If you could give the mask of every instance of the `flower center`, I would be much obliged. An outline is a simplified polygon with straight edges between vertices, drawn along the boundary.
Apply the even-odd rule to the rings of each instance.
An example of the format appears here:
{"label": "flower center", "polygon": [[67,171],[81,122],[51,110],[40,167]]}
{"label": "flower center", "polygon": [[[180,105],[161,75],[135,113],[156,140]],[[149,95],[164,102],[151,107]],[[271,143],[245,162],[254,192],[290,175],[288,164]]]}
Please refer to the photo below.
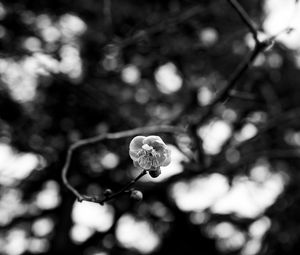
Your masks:
{"label": "flower center", "polygon": [[144,150],[149,151],[153,150],[153,147],[148,145],[149,144],[144,144],[142,147]]}
{"label": "flower center", "polygon": [[147,169],[155,168],[155,169],[159,167],[159,163],[157,157],[159,154],[153,148],[153,147],[146,144],[145,143],[142,147],[142,148],[138,153],[139,161],[138,159],[139,164],[142,168]]}

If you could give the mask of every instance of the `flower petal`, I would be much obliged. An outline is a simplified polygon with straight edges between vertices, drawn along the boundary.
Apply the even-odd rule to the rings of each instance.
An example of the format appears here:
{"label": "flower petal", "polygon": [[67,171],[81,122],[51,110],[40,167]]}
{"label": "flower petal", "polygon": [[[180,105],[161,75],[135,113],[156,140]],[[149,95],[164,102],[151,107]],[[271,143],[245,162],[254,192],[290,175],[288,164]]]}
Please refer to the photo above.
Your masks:
{"label": "flower petal", "polygon": [[138,162],[139,161],[135,161],[134,159],[133,163],[135,167],[139,167],[140,169],[140,166]]}
{"label": "flower petal", "polygon": [[155,159],[159,166],[163,165],[162,164],[166,159],[166,153],[163,153],[166,151],[160,151],[162,152],[158,152],[155,156]]}
{"label": "flower petal", "polygon": [[139,155],[138,157],[138,153],[135,151],[131,151],[130,149],[129,153],[130,157],[133,161],[138,161]]}
{"label": "flower petal", "polygon": [[147,169],[146,170],[151,168],[152,164],[151,165],[151,160],[146,156],[142,156],[144,157],[140,157],[138,162],[141,168],[142,167],[143,169]]}
{"label": "flower petal", "polygon": [[165,158],[164,162],[162,162],[161,166],[166,166],[170,164],[171,160],[171,150],[167,148],[165,154]]}
{"label": "flower petal", "polygon": [[129,148],[130,151],[137,152],[142,149],[144,139],[147,137],[144,136],[138,136],[134,137],[130,143]]}
{"label": "flower petal", "polygon": [[153,147],[152,144],[157,143],[159,143],[164,144],[163,140],[158,136],[149,136],[145,138],[143,142],[145,144],[147,144]]}
{"label": "flower petal", "polygon": [[162,142],[158,141],[153,141],[151,146],[153,147],[155,151],[159,153],[163,153],[167,148],[166,144]]}

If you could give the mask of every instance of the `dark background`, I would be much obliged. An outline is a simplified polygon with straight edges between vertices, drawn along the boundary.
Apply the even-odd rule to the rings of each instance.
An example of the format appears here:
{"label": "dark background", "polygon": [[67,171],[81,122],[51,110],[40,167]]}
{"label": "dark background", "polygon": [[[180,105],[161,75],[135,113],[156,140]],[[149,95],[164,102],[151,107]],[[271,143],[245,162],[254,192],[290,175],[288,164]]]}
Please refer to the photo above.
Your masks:
{"label": "dark background", "polygon": [[[217,104],[207,120],[223,120],[231,124],[232,134],[226,141],[220,152],[213,155],[198,150],[199,161],[182,163],[184,171],[160,182],[140,183],[136,185],[144,194],[144,201],[136,202],[125,195],[110,203],[114,211],[114,222],[105,232],[97,231],[85,241],[76,242],[69,236],[73,226],[72,211],[75,198],[61,183],[61,172],[69,146],[76,141],[106,132],[115,132],[152,125],[170,124],[184,127],[191,122],[195,124],[194,131],[199,128],[197,120],[207,108],[199,99],[204,87],[210,91],[212,96],[223,88],[236,68],[251,50],[245,37],[251,38],[248,28],[226,0],[207,1],[177,0],[164,1],[66,0],[21,1],[1,1],[0,40],[1,67],[0,104],[0,138],[2,143],[11,145],[15,153],[33,153],[39,156],[39,165],[27,177],[1,184],[0,204],[3,214],[9,212],[10,203],[4,203],[10,194],[19,194],[12,197],[12,201],[23,206],[12,209],[10,219],[2,221],[0,227],[0,251],[4,254],[140,254],[139,250],[124,246],[116,237],[117,221],[125,214],[130,214],[139,221],[148,221],[161,243],[151,254],[256,254],[255,249],[251,245],[250,225],[260,219],[268,219],[269,226],[260,239],[259,254],[298,254],[300,233],[299,180],[300,77],[295,58],[296,53],[277,42],[272,49],[261,53],[260,62],[242,74],[233,91]],[[285,177],[285,188],[272,204],[255,217],[243,217],[234,213],[215,213],[209,207],[202,211],[182,211],[169,194],[173,183],[209,176],[217,171],[227,178],[229,184],[233,186],[237,176],[248,176],[258,160],[266,161],[271,173],[279,173]],[[88,147],[75,153],[70,167],[69,180],[82,194],[95,194],[101,196],[106,187],[117,191],[132,177],[132,162],[128,155],[128,145],[132,136]],[[163,93],[156,84],[155,73],[159,67],[173,62],[182,81],[182,87],[172,93]],[[260,30],[265,18],[262,0],[239,1]],[[57,188],[59,203],[49,208],[36,206],[36,197],[48,186]],[[230,234],[225,239],[212,234],[210,229],[225,221],[244,237],[241,246]],[[256,137],[240,144],[235,135],[248,123],[252,123],[258,131]],[[16,230],[21,230],[28,244],[38,240],[45,245],[40,249],[27,248],[18,252],[19,242],[14,242]],[[24,72],[16,68],[17,78],[10,80],[9,76],[13,67],[4,63],[24,65],[25,59],[41,59]],[[33,229],[34,222],[45,217],[54,225],[48,233],[39,235]],[[138,68],[141,77],[130,85],[121,76],[127,66]],[[117,164],[108,170],[101,163],[101,158],[109,150],[119,157]],[[20,96],[36,83],[35,96],[24,99]],[[179,138],[173,135],[160,134],[168,144],[176,144]],[[197,132],[191,133],[191,151],[195,152]],[[55,61],[52,67],[37,54],[43,54]],[[166,213],[157,213],[151,209],[154,203]],[[75,17],[76,22],[64,28],[64,20],[68,24],[70,17]],[[206,219],[199,222],[191,220],[194,214]],[[5,247],[10,241],[16,247],[8,251]],[[235,117],[228,119],[228,108]],[[232,160],[230,152],[239,157]],[[58,64],[65,61],[64,66]]]}

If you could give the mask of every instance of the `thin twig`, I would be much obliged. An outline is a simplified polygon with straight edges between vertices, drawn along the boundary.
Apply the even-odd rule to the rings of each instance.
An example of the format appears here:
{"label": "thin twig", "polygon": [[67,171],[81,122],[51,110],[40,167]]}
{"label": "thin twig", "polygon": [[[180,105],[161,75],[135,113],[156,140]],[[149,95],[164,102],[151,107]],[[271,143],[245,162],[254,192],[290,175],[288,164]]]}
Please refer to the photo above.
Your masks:
{"label": "thin twig", "polygon": [[239,3],[235,0],[228,0],[228,1],[230,4],[236,11],[242,20],[246,25],[249,29],[252,34],[255,41],[257,43],[259,42],[257,29],[254,23],[246,12]]}
{"label": "thin twig", "polygon": [[78,196],[77,198],[79,202],[86,201],[99,204],[102,205],[104,205],[104,203],[109,201],[123,194],[127,191],[129,191],[128,189],[132,186],[140,179],[145,175],[147,174],[147,170],[143,170],[139,175],[129,182],[121,189],[115,193],[112,194],[104,197],[105,198],[99,199],[98,197],[94,196],[81,195],[80,199]]}
{"label": "thin twig", "polygon": [[[185,129],[179,127],[164,125],[154,126],[138,128],[119,132],[113,133],[102,134],[91,138],[81,140],[77,142],[70,146],[68,150],[66,160],[62,170],[62,180],[65,186],[77,197],[78,201],[88,201],[92,202],[103,203],[102,201],[94,197],[83,195],[68,182],[67,176],[71,161],[74,151],[85,146],[95,144],[101,141],[106,140],[110,140],[133,136],[141,134],[164,133],[173,133],[171,134],[185,133]],[[143,176],[143,175],[136,177],[137,180]],[[114,193],[110,198],[115,197]],[[132,180],[130,184],[131,187]],[[128,185],[124,186],[127,187]],[[106,200],[107,202],[107,197]]]}
{"label": "thin twig", "polygon": [[230,97],[233,98],[243,100],[253,101],[257,101],[257,97],[253,94],[248,92],[233,90],[231,90],[229,94]]}
{"label": "thin twig", "polygon": [[104,203],[114,199],[115,198],[123,194],[128,191],[130,190],[127,190],[131,187],[140,179],[145,175],[147,174],[147,170],[143,170],[138,176],[129,182],[122,188],[118,191],[110,195],[103,197],[105,198],[99,199],[98,197],[94,196],[81,195],[80,199],[78,196],[77,198],[79,202],[86,201],[101,204],[99,205],[104,205]]}
{"label": "thin twig", "polygon": [[112,196],[107,196],[107,197],[100,201],[99,202],[100,204],[104,204],[104,202],[106,202],[115,198],[120,195],[126,191],[132,186],[141,178],[148,173],[147,172],[146,170],[143,170],[136,178],[132,180],[120,190],[117,192],[111,195]]}
{"label": "thin twig", "polygon": [[204,10],[201,6],[197,5],[188,8],[185,10],[179,12],[175,15],[171,15],[168,17],[163,21],[159,21],[158,23],[151,26],[142,30],[140,30],[135,33],[131,36],[123,40],[117,44],[121,47],[125,47],[128,46],[142,38],[144,38],[160,32],[165,32],[168,27],[181,24],[194,17],[203,13],[205,11]]}

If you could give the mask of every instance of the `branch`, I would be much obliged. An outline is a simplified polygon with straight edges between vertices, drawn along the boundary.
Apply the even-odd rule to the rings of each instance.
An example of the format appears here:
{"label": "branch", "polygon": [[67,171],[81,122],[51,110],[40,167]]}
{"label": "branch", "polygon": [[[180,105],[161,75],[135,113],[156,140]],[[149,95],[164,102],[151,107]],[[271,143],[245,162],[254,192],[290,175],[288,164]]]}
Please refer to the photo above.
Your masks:
{"label": "branch", "polygon": [[[255,41],[255,45],[253,50],[248,57],[246,57],[244,61],[240,63],[229,79],[226,85],[216,96],[210,105],[205,109],[203,114],[199,120],[194,122],[190,124],[189,128],[192,132],[197,139],[197,127],[203,125],[211,115],[216,105],[229,97],[231,93],[237,82],[248,69],[255,60],[258,55],[264,50],[268,47],[273,44],[275,38],[271,37],[263,41],[258,40],[258,32],[249,16],[241,6],[236,0],[228,0],[231,5],[236,11],[242,20],[249,29],[253,36]],[[200,162],[205,160],[202,143],[202,141],[199,137],[196,141],[197,150],[199,154],[198,155],[199,162]],[[204,161],[204,168],[206,167],[206,163]]]}
{"label": "branch", "polygon": [[300,124],[300,108],[295,108],[288,111],[280,113],[281,114],[277,116],[270,120],[269,121],[266,125],[261,128],[256,135],[249,139],[239,144],[235,147],[236,149],[245,146],[249,146],[249,144],[256,141],[263,135],[269,131],[275,128],[280,127],[284,127],[288,125],[292,122],[296,122],[296,124]]}
{"label": "branch", "polygon": [[164,20],[165,21],[160,21],[157,23],[147,28],[138,31],[131,36],[119,42],[119,46],[121,47],[125,47],[130,45],[135,42],[141,39],[160,32],[166,32],[166,29],[171,26],[177,25],[183,23],[192,18],[203,13],[204,13],[204,9],[201,6],[197,5],[188,8],[185,10],[179,12],[175,15],[171,15]]}
{"label": "branch", "polygon": [[297,126],[300,122],[300,108],[294,108],[294,109],[284,112],[270,120],[263,126],[259,129],[256,135],[249,139],[242,142],[231,147],[232,143],[232,138],[225,143],[222,148],[221,152],[212,159],[215,163],[221,160],[222,162],[227,159],[225,159],[225,152],[230,148],[235,150],[244,151],[243,148],[251,147],[256,148],[256,153],[261,156],[264,154],[267,156],[274,156],[276,155],[279,159],[280,155],[283,157],[296,157],[300,158],[299,151],[295,150],[271,150],[270,153],[268,151],[262,152],[258,152],[257,147],[252,143],[259,142],[260,138],[268,132],[274,129],[279,128],[285,128],[283,127],[293,128],[293,121]]}
{"label": "branch", "polygon": [[254,39],[256,43],[259,43],[258,34],[256,26],[255,27],[254,23],[249,16],[242,7],[236,0],[228,0],[229,4],[234,8],[242,20],[249,29],[252,34]]}
{"label": "branch", "polygon": [[98,202],[102,205],[103,205],[105,201],[106,202],[112,199],[113,199],[127,191],[130,187],[134,185],[137,181],[145,175],[147,174],[147,171],[145,170],[143,170],[136,178],[132,180],[120,190],[117,192],[109,196],[108,196],[102,200]]}
{"label": "branch", "polygon": [[257,46],[261,44],[257,44],[257,45],[251,53],[237,68],[229,79],[229,80],[227,84],[219,94],[217,94],[215,98],[212,102],[208,107],[200,120],[200,122],[196,125],[201,125],[209,118],[215,107],[218,103],[226,99],[229,95],[231,91],[234,87],[236,83],[247,70],[254,61],[255,59],[262,50],[262,48],[263,47]]}
{"label": "branch", "polygon": [[114,133],[109,133],[100,135],[90,138],[81,140],[77,142],[70,146],[68,150],[66,160],[62,170],[62,180],[64,185],[77,197],[78,201],[87,201],[99,203],[101,204],[118,196],[131,186],[148,172],[144,171],[138,176],[130,182],[122,189],[118,192],[109,196],[108,196],[101,200],[95,197],[91,197],[89,196],[83,195],[68,182],[67,176],[71,161],[74,151],[82,147],[90,145],[95,144],[104,140],[111,140],[143,134],[162,133],[170,133],[174,134],[185,133],[185,129],[179,127],[164,125],[159,126],[154,126],[138,128]]}
{"label": "branch", "polygon": [[236,69],[229,79],[228,83],[223,89],[215,98],[211,104],[208,107],[202,116],[199,123],[197,125],[203,124],[210,116],[216,105],[220,102],[225,100],[230,95],[231,91],[234,87],[243,74],[247,71],[250,66],[254,61],[258,55],[268,47],[274,43],[274,37],[268,38],[262,41],[259,40],[257,36],[257,30],[253,24],[253,23],[248,15],[236,0],[228,0],[233,7],[239,15],[244,23],[246,24],[250,31],[253,35],[255,41],[255,45],[253,50],[250,54]]}
{"label": "branch", "polygon": [[254,94],[247,92],[235,90],[231,90],[229,94],[230,97],[233,98],[243,100],[254,101],[258,101],[257,97]]}

